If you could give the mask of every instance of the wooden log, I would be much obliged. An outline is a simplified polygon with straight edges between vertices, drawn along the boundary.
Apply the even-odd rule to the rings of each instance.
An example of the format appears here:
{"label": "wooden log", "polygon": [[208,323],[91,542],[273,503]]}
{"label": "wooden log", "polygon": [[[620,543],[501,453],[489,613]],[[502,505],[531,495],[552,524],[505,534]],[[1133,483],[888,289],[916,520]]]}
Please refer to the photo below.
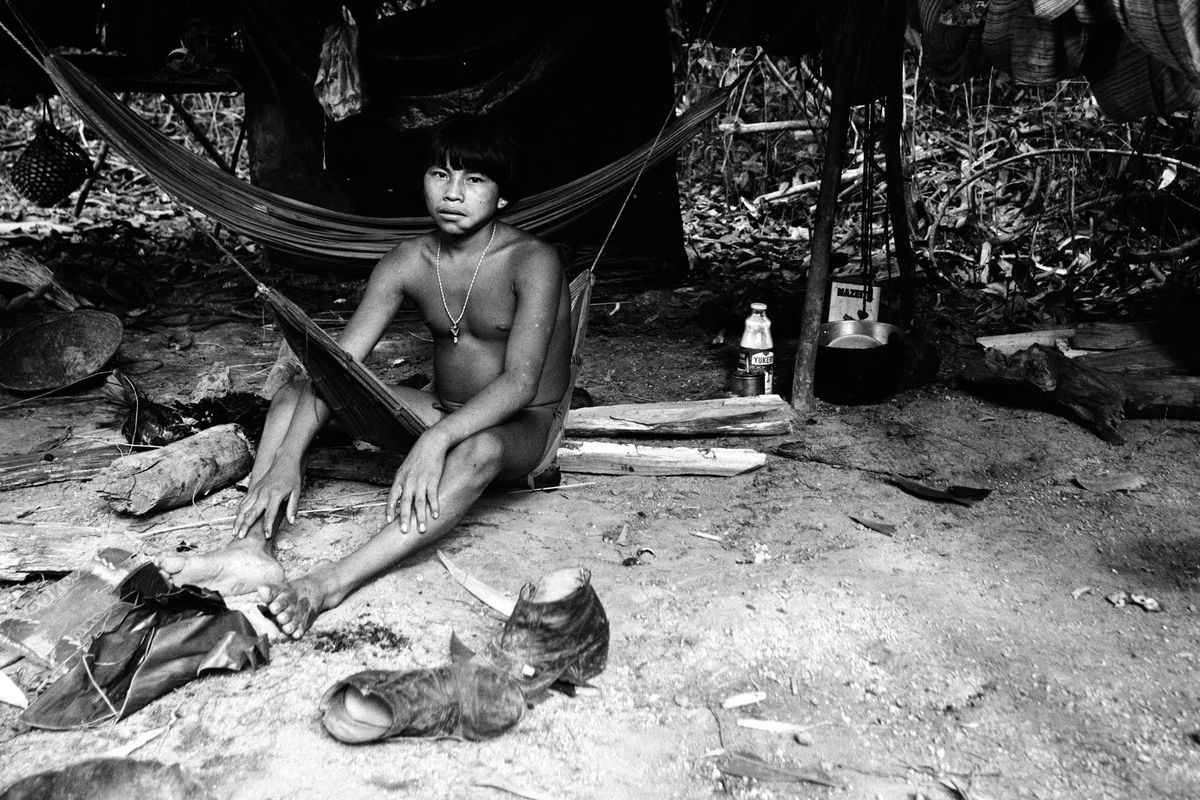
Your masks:
{"label": "wooden log", "polygon": [[117,459],[99,480],[98,490],[116,511],[138,515],[187,505],[197,498],[230,485],[248,474],[253,462],[252,448],[240,426],[230,423],[213,427],[157,450],[143,452]]}
{"label": "wooden log", "polygon": [[1120,377],[1126,393],[1125,414],[1127,418],[1168,419],[1200,419],[1200,376],[1181,376],[1143,375],[1129,374]]}
{"label": "wooden log", "polygon": [[742,448],[713,448],[657,447],[618,443],[565,441],[556,454],[562,472],[597,474],[681,475],[730,476],[737,475],[762,467],[766,462],[765,454],[752,449]]}
{"label": "wooden log", "polygon": [[1115,372],[1153,372],[1185,375],[1195,372],[1200,363],[1200,354],[1189,341],[1178,341],[1173,344],[1164,343],[1144,344],[1117,350],[1101,351],[1080,355],[1077,360],[1091,368]]}
{"label": "wooden log", "polygon": [[118,548],[135,553],[142,552],[142,542],[128,530],[53,523],[10,522],[0,522],[0,580],[19,581],[34,575],[46,573],[55,574],[70,572],[83,566],[99,552],[107,548]]}
{"label": "wooden log", "polygon": [[780,396],[766,395],[708,400],[598,406],[570,410],[564,431],[570,436],[606,436],[643,435],[657,437],[743,435],[780,435],[790,433],[794,411]]}
{"label": "wooden log", "polygon": [[89,444],[83,446],[59,447],[43,453],[23,454],[0,457],[0,492],[53,483],[77,480],[88,481],[124,454],[117,444]]}
{"label": "wooden log", "polygon": [[993,380],[1000,384],[1049,403],[1055,409],[1080,423],[1110,443],[1120,443],[1124,441],[1116,429],[1123,416],[1126,394],[1120,378],[1088,367],[1064,355],[1054,347],[1036,345],[1008,356],[995,349],[987,352],[985,362]]}
{"label": "wooden log", "polygon": [[1152,344],[1163,337],[1166,332],[1160,332],[1159,326],[1152,323],[1141,322],[1129,323],[1089,322],[1080,325],[1071,340],[1072,347],[1079,350],[1116,350]]}

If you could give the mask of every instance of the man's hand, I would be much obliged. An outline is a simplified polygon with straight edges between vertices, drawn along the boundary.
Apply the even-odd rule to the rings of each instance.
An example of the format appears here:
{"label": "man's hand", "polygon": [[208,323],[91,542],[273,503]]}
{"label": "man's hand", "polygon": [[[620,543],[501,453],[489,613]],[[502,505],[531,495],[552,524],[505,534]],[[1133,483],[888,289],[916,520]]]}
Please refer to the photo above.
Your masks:
{"label": "man's hand", "polygon": [[386,522],[390,524],[398,518],[401,532],[408,533],[414,521],[418,533],[424,533],[431,521],[440,517],[439,488],[448,447],[436,433],[429,429],[419,437],[397,472],[390,491],[386,511]]}
{"label": "man's hand", "polygon": [[254,485],[240,503],[234,523],[234,534],[236,538],[244,538],[255,524],[260,523],[264,538],[272,537],[280,512],[284,513],[289,524],[294,523],[302,486],[302,473],[299,462],[288,459],[282,461],[277,457],[261,480]]}

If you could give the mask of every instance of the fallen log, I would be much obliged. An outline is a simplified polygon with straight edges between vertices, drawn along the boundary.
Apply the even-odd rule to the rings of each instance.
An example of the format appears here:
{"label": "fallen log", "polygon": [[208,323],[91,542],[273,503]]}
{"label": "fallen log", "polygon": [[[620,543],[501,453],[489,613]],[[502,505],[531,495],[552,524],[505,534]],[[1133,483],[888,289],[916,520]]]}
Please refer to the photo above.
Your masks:
{"label": "fallen log", "polygon": [[992,383],[1016,391],[1024,397],[1045,402],[1052,408],[1082,424],[1108,442],[1120,444],[1124,441],[1116,429],[1123,416],[1126,397],[1124,385],[1119,377],[1083,365],[1076,359],[1070,359],[1054,347],[1036,345],[1008,356],[995,349],[987,351],[984,361],[989,373],[989,381],[967,381],[968,388],[987,390]]}
{"label": "fallen log", "polygon": [[197,498],[230,485],[248,474],[253,462],[252,447],[239,425],[229,423],[210,428],[159,449],[126,456],[115,461],[99,480],[98,490],[115,511],[137,515],[187,505]]}
{"label": "fallen log", "polygon": [[708,400],[598,406],[570,410],[564,431],[570,436],[603,436],[642,435],[658,437],[741,435],[780,435],[790,433],[794,410],[780,396],[766,395]]}
{"label": "fallen log", "polygon": [[1126,394],[1125,411],[1126,418],[1161,419],[1200,419],[1200,376],[1171,376],[1155,375],[1151,376],[1128,374],[1120,377]]}
{"label": "fallen log", "polygon": [[1146,343],[1120,349],[1093,352],[1079,356],[1079,362],[1093,368],[1114,372],[1148,372],[1178,374],[1184,375],[1193,373],[1200,365],[1200,357],[1190,339],[1164,343]]}
{"label": "fallen log", "polygon": [[567,441],[558,449],[557,462],[563,472],[595,474],[683,475],[734,476],[762,467],[767,460],[763,453],[748,448],[712,448],[658,447],[606,442],[587,442]]}
{"label": "fallen log", "polygon": [[57,574],[70,572],[81,567],[103,549],[118,548],[136,553],[142,550],[142,542],[128,530],[53,523],[0,522],[0,580],[19,581],[38,574]]}
{"label": "fallen log", "polygon": [[1167,335],[1160,326],[1147,322],[1089,322],[1080,325],[1071,341],[1073,347],[1080,350],[1119,350],[1136,346],[1150,345]]}
{"label": "fallen log", "polygon": [[0,457],[0,491],[7,491],[54,483],[70,481],[88,481],[104,470],[116,459],[124,454],[117,444],[89,444],[81,446],[56,448],[42,453],[25,454]]}

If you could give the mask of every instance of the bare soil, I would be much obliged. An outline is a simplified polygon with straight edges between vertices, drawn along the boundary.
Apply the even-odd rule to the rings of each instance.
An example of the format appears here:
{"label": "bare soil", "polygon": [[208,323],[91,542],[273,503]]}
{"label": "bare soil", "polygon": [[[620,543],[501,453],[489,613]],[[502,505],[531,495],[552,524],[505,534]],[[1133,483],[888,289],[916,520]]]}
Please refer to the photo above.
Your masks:
{"label": "bare soil", "polygon": [[[1127,420],[1124,445],[1110,446],[1075,424],[1039,409],[1000,406],[953,389],[952,376],[972,354],[964,334],[942,331],[940,378],[871,407],[820,406],[788,436],[698,442],[770,450],[786,441],[803,442],[807,461],[771,454],[762,470],[736,478],[568,476],[557,493],[492,492],[441,546],[464,570],[509,594],[557,567],[587,566],[612,623],[610,662],[593,692],[553,698],[529,710],[518,729],[492,742],[412,741],[349,748],[327,737],[317,719],[318,697],[335,680],[363,668],[407,669],[444,663],[451,631],[477,647],[499,632],[500,620],[459,586],[428,551],[324,615],[304,641],[274,643],[266,668],[197,680],[117,724],[64,734],[31,730],[17,723],[18,709],[0,705],[0,784],[103,752],[165,725],[134,757],[178,764],[221,798],[500,798],[515,792],[534,798],[980,798],[1200,798],[1197,580],[1200,571],[1198,423]],[[712,397],[724,392],[732,356],[683,313],[663,316],[664,304],[615,303],[600,285],[580,383],[599,404]],[[164,299],[154,314],[130,317],[119,358],[153,398],[184,397],[218,363],[230,367],[234,390],[256,391],[279,344],[276,331],[253,314],[203,327],[173,318]],[[53,521],[136,530],[228,516],[241,496],[234,487],[147,520],[119,517],[86,482],[0,492],[0,520]],[[92,388],[79,395],[27,401],[0,395],[0,440],[4,453],[27,452],[57,435],[114,440],[113,412]],[[281,559],[291,574],[351,550],[377,530],[383,512],[376,507],[304,516],[282,538]],[[741,779],[719,771],[718,749],[753,753],[777,767],[828,772],[836,786]],[[416,320],[405,317],[373,357],[376,366],[397,380],[429,367]],[[920,500],[886,481],[887,472],[993,490],[971,507]],[[313,479],[302,507],[327,508],[383,499],[378,486]],[[218,524],[144,539],[146,555],[215,547],[228,533]],[[28,602],[40,583],[0,585],[0,614]],[[1154,597],[1162,612],[1111,604],[1105,596],[1121,591]],[[799,737],[740,726],[747,718],[807,725]],[[1135,491],[1088,491],[1103,477],[1138,476],[1145,484]],[[196,321],[240,307],[211,299],[187,309]],[[336,291],[305,303],[313,313],[349,308]],[[726,697],[755,689],[766,694],[757,705],[723,710]],[[896,525],[891,537],[857,523],[851,517]],[[230,277],[228,293],[246,298],[250,291]]]}

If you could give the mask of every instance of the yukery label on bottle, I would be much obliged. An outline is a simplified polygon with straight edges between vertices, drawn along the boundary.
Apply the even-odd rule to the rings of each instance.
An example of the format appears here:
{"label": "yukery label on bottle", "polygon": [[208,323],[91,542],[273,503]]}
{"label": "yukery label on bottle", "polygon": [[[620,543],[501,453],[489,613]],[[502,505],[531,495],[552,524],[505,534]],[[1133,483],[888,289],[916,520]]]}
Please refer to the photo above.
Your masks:
{"label": "yukery label on bottle", "polygon": [[773,393],[773,374],[774,354],[772,349],[755,349],[744,348],[740,350],[738,367],[742,372],[763,373],[764,377],[764,393],[769,394]]}

